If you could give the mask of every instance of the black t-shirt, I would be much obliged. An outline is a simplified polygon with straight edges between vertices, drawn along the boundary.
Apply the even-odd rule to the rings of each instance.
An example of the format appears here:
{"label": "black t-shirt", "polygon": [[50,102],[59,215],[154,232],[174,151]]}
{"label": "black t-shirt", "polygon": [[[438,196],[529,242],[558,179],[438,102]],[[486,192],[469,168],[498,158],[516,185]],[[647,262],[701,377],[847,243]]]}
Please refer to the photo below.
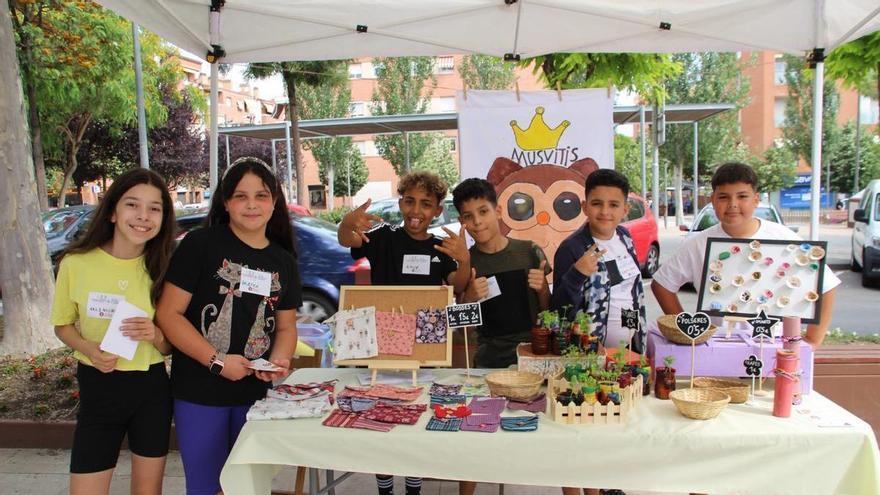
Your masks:
{"label": "black t-shirt", "polygon": [[351,254],[354,259],[365,257],[369,260],[371,269],[371,285],[441,285],[447,283],[448,275],[457,269],[457,263],[451,258],[433,247],[442,243],[439,238],[432,236],[425,240],[417,240],[410,237],[403,227],[394,227],[383,223],[366,233],[370,242],[364,242],[360,248],[351,248]]}
{"label": "black t-shirt", "polygon": [[[220,352],[243,355],[249,359],[268,358],[275,335],[275,311],[295,309],[302,305],[300,278],[295,257],[274,242],[262,249],[252,248],[239,239],[226,224],[193,231],[186,236],[174,253],[165,280],[193,295],[184,316]],[[264,396],[269,384],[250,375],[236,382],[211,374],[205,365],[174,348],[171,374],[172,394],[175,398],[204,405],[227,406],[251,404]],[[241,290],[242,273],[250,275],[246,270],[254,270],[269,274],[269,297]]]}

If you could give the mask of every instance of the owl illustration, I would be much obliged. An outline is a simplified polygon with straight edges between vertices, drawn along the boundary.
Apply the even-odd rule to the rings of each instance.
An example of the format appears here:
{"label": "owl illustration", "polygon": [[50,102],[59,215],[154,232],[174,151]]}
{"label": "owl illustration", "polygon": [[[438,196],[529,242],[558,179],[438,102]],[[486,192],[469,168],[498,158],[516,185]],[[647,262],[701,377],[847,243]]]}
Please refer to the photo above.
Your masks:
{"label": "owl illustration", "polygon": [[507,158],[499,157],[494,160],[486,179],[494,185],[499,203],[502,207],[501,222],[501,233],[515,239],[531,240],[541,247],[552,265],[558,245],[585,222],[586,218],[580,205],[584,198],[584,186],[587,175],[600,168],[593,158],[584,158],[573,163],[568,167],[544,164],[524,167]]}

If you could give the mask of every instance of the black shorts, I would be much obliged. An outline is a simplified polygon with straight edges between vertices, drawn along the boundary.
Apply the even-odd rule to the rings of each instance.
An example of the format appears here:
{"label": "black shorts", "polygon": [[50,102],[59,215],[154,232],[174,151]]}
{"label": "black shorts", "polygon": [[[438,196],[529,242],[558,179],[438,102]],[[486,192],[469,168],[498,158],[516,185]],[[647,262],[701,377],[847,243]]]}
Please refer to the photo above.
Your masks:
{"label": "black shorts", "polygon": [[80,403],[71,455],[70,468],[71,473],[92,473],[115,468],[123,439],[127,433],[130,452],[143,457],[163,457],[168,453],[172,405],[169,380],[164,362],[152,365],[147,371],[116,371],[105,374],[91,366],[79,363],[77,373],[80,391]]}

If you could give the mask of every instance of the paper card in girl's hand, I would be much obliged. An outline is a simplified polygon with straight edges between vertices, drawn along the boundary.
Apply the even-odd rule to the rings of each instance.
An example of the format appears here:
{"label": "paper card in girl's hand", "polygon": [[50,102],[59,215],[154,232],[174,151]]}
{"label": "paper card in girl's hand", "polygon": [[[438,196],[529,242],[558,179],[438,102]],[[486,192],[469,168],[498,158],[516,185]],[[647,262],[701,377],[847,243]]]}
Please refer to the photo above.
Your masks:
{"label": "paper card in girl's hand", "polygon": [[416,316],[407,314],[376,311],[376,327],[379,353],[386,354],[410,356],[413,352],[413,346],[415,342],[416,322]]}
{"label": "paper card in girl's hand", "polygon": [[341,310],[324,322],[333,328],[334,361],[375,357],[379,353],[376,335],[376,314],[375,307],[358,308],[351,310]]}

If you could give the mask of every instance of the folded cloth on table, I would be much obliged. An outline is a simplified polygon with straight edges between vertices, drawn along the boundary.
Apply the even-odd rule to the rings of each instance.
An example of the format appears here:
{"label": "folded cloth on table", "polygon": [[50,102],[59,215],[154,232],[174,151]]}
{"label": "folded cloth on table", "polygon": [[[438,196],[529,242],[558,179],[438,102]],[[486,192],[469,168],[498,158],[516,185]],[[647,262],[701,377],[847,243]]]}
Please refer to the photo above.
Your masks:
{"label": "folded cloth on table", "polygon": [[455,418],[441,419],[434,417],[432,417],[426,426],[426,430],[433,431],[450,431],[452,432],[459,431],[462,425],[463,420],[460,418]]}
{"label": "folded cloth on table", "polygon": [[501,422],[500,425],[503,430],[510,431],[535,431],[538,427],[538,415],[528,416],[505,417],[501,418]]}
{"label": "folded cloth on table", "polygon": [[265,398],[257,401],[251,406],[246,415],[247,421],[258,420],[286,419],[320,417],[332,408],[329,395],[325,393],[308,399],[299,400],[295,401],[272,398]]}
{"label": "folded cloth on table", "polygon": [[322,421],[322,425],[331,427],[350,428],[353,422],[359,418],[359,413],[346,412],[338,409],[335,409],[331,411],[330,415]]}
{"label": "folded cloth on table", "polygon": [[349,385],[339,394],[340,397],[347,396],[369,397],[385,399],[393,399],[408,402],[418,399],[421,395],[423,391],[423,387],[400,387],[382,384],[376,384],[376,385],[364,387]]}
{"label": "folded cloth on table", "polygon": [[361,413],[363,418],[386,423],[403,424],[411,425],[416,423],[419,419],[422,413],[427,409],[427,405],[423,404],[403,405],[390,405],[379,403],[368,411]]}
{"label": "folded cloth on table", "polygon": [[351,423],[350,427],[353,428],[365,429],[383,432],[390,432],[395,426],[395,424],[377,421],[366,418],[361,414]]}
{"label": "folded cloth on table", "polygon": [[472,398],[468,405],[474,414],[490,414],[500,416],[507,404],[507,399],[500,397],[482,397],[478,396]]}
{"label": "folded cloth on table", "polygon": [[353,397],[348,396],[344,397],[339,397],[338,402],[337,400],[340,409],[347,412],[362,412],[373,408],[379,401],[378,399],[359,397]]}
{"label": "folded cloth on table", "polygon": [[335,386],[338,380],[331,380],[323,382],[315,382],[300,384],[282,384],[272,388],[267,391],[267,397],[283,400],[294,401],[302,400],[322,395],[329,395],[331,404],[334,402],[333,395],[335,391]]}
{"label": "folded cloth on table", "polygon": [[490,422],[484,422],[477,424],[468,424],[476,420],[470,419],[476,417],[473,415],[466,417],[460,429],[462,431],[484,432],[491,433],[497,431],[499,427],[500,422],[499,418],[489,418]]}
{"label": "folded cloth on table", "polygon": [[462,384],[446,384],[432,383],[429,391],[429,395],[433,397],[438,396],[455,396],[459,394],[462,388]]}
{"label": "folded cloth on table", "polygon": [[507,408],[511,410],[521,410],[531,412],[545,412],[546,410],[547,402],[546,395],[542,393],[536,398],[528,402],[524,402],[509,400]]}
{"label": "folded cloth on table", "polygon": [[489,391],[488,386],[484,383],[480,383],[478,384],[466,384],[462,386],[460,393],[469,397],[476,396],[483,396],[488,395]]}
{"label": "folded cloth on table", "polygon": [[467,396],[463,395],[432,396],[431,397],[431,405],[450,405],[465,404],[467,401]]}
{"label": "folded cloth on table", "polygon": [[465,424],[469,426],[478,426],[486,424],[499,424],[501,419],[500,415],[490,414],[471,414],[465,418]]}

